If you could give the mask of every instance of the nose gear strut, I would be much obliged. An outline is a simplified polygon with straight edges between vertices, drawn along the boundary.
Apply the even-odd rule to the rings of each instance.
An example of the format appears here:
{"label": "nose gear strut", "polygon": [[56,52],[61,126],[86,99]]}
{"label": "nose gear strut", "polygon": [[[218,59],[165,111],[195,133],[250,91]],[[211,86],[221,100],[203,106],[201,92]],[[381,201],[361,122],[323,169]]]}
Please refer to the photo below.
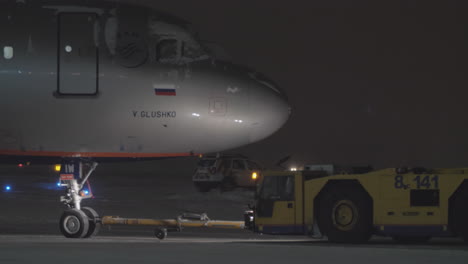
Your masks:
{"label": "nose gear strut", "polygon": [[[97,233],[100,228],[101,224],[100,220],[96,212],[92,208],[86,207],[81,207],[81,200],[92,198],[93,196],[89,189],[88,194],[86,194],[84,190],[85,184],[89,185],[88,180],[98,165],[98,162],[86,163],[80,160],[81,161],[67,162],[62,164],[60,174],[60,186],[67,188],[66,195],[60,197],[60,201],[68,207],[68,209],[64,211],[60,220],[60,230],[65,237],[72,238],[81,238],[90,237]],[[88,168],[87,174],[83,177],[83,168]]]}

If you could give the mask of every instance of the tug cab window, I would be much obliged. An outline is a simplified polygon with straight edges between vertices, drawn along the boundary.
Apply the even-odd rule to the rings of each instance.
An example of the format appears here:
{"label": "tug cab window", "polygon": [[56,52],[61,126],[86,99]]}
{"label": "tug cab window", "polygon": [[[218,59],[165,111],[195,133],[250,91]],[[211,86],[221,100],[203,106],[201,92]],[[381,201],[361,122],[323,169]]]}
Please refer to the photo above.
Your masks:
{"label": "tug cab window", "polygon": [[290,201],[294,200],[294,175],[288,176],[278,176],[266,177],[263,182],[260,192],[260,199],[266,200],[283,201]]}
{"label": "tug cab window", "polygon": [[177,51],[178,45],[178,41],[175,39],[163,39],[157,44],[156,51],[157,60],[160,62],[164,62],[175,61],[177,58],[178,53]]}
{"label": "tug cab window", "polygon": [[232,169],[241,170],[245,170],[245,166],[243,160],[234,160],[233,162]]}

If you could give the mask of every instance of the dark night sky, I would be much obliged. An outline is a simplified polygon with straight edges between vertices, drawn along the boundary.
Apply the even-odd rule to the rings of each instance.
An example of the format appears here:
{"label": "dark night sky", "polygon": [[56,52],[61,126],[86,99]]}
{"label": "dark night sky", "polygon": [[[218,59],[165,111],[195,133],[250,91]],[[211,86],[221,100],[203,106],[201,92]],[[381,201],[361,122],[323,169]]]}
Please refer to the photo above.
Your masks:
{"label": "dark night sky", "polygon": [[305,163],[370,164],[380,168],[403,165],[437,167],[468,166],[468,130],[467,51],[467,7],[455,2],[439,1],[439,5],[430,5],[426,1],[406,2],[389,1],[389,6],[379,1],[379,5],[353,1],[272,1],[264,0],[252,1],[186,0],[160,1],[138,0],[151,3],[154,7],[190,21],[199,32],[202,39],[214,41],[226,49],[236,63],[247,65],[271,77],[287,92],[294,110],[289,122],[277,133],[264,141],[236,150],[268,165],[288,154],[294,154],[290,165],[301,165]]}

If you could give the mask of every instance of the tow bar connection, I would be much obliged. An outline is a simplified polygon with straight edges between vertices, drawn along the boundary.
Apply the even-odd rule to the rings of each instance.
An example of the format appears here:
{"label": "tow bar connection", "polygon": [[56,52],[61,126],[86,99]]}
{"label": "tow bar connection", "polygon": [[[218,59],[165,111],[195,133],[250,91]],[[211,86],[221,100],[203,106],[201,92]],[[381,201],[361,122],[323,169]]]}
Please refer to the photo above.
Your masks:
{"label": "tow bar connection", "polygon": [[157,238],[162,239],[166,238],[168,231],[180,232],[184,227],[199,228],[212,228],[235,229],[245,229],[245,221],[235,221],[211,220],[206,213],[201,214],[189,213],[185,213],[174,219],[147,219],[127,218],[123,218],[116,216],[103,216],[101,219],[101,225],[118,225],[141,226],[155,226],[155,231],[154,233]]}

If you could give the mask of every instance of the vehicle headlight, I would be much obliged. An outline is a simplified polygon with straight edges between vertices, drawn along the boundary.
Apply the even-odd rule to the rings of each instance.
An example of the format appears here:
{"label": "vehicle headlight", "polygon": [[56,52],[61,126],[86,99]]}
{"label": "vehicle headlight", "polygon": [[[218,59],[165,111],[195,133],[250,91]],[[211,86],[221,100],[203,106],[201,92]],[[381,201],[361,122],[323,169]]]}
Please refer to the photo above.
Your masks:
{"label": "vehicle headlight", "polygon": [[257,172],[253,172],[251,176],[253,180],[257,180],[258,176]]}

